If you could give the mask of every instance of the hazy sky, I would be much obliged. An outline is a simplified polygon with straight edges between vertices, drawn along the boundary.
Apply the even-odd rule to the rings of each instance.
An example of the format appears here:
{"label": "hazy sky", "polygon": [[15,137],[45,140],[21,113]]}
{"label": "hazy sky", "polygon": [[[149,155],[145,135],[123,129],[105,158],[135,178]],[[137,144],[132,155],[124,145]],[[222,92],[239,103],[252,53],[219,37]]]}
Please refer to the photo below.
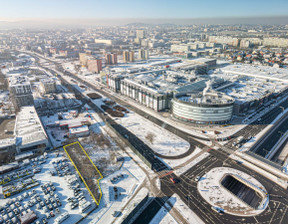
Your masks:
{"label": "hazy sky", "polygon": [[288,16],[288,0],[205,0],[100,0],[14,0],[0,0],[1,11],[0,16],[0,20],[14,20],[20,18],[191,18],[224,17],[240,17],[263,16]]}

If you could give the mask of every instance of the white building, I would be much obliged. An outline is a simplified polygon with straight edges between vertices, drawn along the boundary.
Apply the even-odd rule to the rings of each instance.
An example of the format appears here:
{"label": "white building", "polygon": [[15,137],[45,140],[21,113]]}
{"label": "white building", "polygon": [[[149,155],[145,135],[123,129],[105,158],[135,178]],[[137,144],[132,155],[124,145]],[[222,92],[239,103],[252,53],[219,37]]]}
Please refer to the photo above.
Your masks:
{"label": "white building", "polygon": [[42,79],[40,80],[40,84],[42,91],[43,92],[47,94],[49,93],[53,93],[56,92],[56,84],[55,80],[50,78],[51,79]]}
{"label": "white building", "polygon": [[28,151],[34,151],[34,152],[38,151],[43,150],[48,146],[49,146],[47,134],[46,133],[38,116],[34,106],[23,106],[19,112],[16,117],[15,130],[14,130],[16,137],[16,147],[17,153],[20,153]]}

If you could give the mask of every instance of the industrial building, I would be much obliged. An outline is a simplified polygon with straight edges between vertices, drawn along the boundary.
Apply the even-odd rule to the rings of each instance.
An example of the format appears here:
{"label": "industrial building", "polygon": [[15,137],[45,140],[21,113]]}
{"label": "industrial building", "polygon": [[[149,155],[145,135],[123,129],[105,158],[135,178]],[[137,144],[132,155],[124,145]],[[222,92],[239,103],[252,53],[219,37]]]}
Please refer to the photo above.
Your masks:
{"label": "industrial building", "polygon": [[18,154],[22,153],[23,152],[31,151],[35,152],[45,150],[49,145],[48,138],[40,120],[34,106],[26,106],[21,108],[21,109],[17,115],[15,125],[15,130],[14,132],[16,136],[16,149]]}
{"label": "industrial building", "polygon": [[34,103],[32,92],[32,90],[29,79],[25,76],[13,76],[9,78],[9,89],[12,102],[16,110],[18,110],[23,106],[33,105]]}

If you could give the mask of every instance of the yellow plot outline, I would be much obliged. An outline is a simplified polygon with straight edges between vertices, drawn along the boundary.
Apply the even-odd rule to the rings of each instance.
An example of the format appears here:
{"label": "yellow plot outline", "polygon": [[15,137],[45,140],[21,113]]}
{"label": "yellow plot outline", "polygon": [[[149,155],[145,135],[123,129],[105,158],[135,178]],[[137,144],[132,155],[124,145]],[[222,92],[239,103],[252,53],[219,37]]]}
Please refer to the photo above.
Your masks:
{"label": "yellow plot outline", "polygon": [[[76,142],[68,144],[64,146],[63,147],[63,148],[68,156],[70,160],[75,168],[77,172],[81,178],[90,194],[98,206],[100,203],[102,195],[102,191],[99,183],[100,180],[104,178],[103,177],[102,175],[96,166],[92,161],[91,159],[83,148],[79,141],[76,141]],[[75,144],[78,144],[82,150],[86,155],[94,167],[100,175],[100,177],[101,178],[97,179],[97,183],[100,190],[100,197],[99,202],[96,200],[91,191],[86,183],[84,179],[80,173],[77,167],[74,163],[69,154],[65,148],[66,147],[73,145]]]}

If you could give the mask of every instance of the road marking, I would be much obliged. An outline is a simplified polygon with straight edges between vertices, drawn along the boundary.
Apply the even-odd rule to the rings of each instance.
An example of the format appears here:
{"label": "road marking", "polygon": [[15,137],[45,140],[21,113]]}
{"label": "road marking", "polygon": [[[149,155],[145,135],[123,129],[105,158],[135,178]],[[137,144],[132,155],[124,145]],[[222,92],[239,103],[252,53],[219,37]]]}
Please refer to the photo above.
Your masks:
{"label": "road marking", "polygon": [[[280,202],[275,209],[275,211],[272,216],[269,223],[272,223],[274,217],[277,212],[278,206],[279,208]],[[275,205],[275,202],[274,203]]]}
{"label": "road marking", "polygon": [[279,223],[280,224],[282,223],[284,217],[285,217],[287,209],[287,205],[284,211],[281,219]]}
{"label": "road marking", "polygon": [[257,223],[259,223],[255,216],[253,216],[253,217]]}
{"label": "road marking", "polygon": [[169,171],[171,172],[166,173],[161,176],[158,177],[161,178],[165,176],[169,175],[173,173],[173,171]]}

